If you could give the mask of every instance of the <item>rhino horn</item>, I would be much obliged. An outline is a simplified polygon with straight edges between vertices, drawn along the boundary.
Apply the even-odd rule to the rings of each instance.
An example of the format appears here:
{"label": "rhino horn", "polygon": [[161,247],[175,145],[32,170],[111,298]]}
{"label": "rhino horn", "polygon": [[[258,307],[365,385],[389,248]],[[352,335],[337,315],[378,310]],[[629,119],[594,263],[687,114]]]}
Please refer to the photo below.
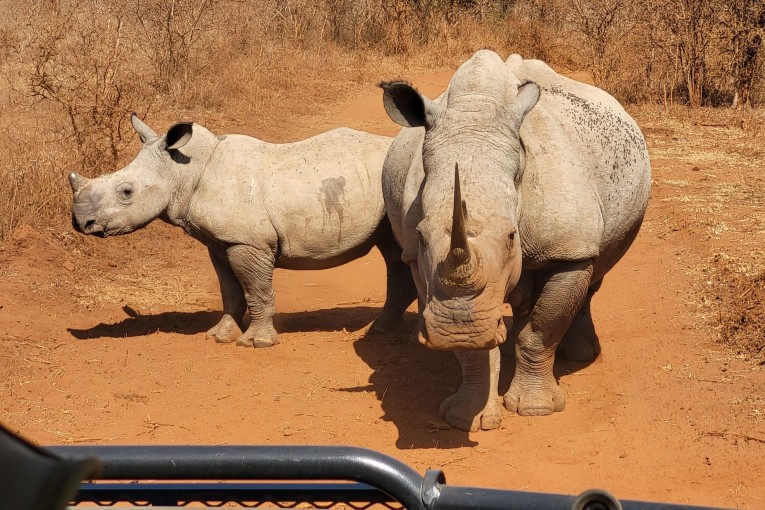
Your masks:
{"label": "rhino horn", "polygon": [[142,142],[145,143],[150,140],[157,138],[157,135],[149,126],[139,119],[136,113],[131,113],[131,122],[135,130],[138,134]]}
{"label": "rhino horn", "polygon": [[68,175],[68,179],[70,183],[73,193],[77,193],[85,184],[89,180],[75,172],[72,172]]}
{"label": "rhino horn", "polygon": [[452,227],[451,236],[450,253],[454,253],[458,249],[465,251],[469,255],[469,248],[465,223],[465,219],[466,205],[461,196],[460,182],[458,164],[455,164],[455,173],[454,196]]}
{"label": "rhino horn", "polygon": [[462,200],[458,165],[455,163],[455,175],[454,198],[451,238],[449,253],[439,269],[442,282],[450,286],[470,286],[476,279],[477,268],[468,241],[466,222],[466,202]]}

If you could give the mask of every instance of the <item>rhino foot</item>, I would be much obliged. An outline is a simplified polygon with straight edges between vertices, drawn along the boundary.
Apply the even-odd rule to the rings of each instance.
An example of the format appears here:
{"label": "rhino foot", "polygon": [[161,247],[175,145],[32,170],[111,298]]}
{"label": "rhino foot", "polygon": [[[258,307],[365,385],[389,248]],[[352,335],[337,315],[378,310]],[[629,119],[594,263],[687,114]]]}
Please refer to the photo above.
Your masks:
{"label": "rhino foot", "polygon": [[550,382],[546,380],[541,384],[524,384],[518,381],[516,376],[512,382],[510,388],[504,396],[504,406],[510,411],[522,416],[542,416],[561,411],[565,408],[566,394],[553,378]]}
{"label": "rhino foot", "polygon": [[368,328],[368,332],[374,334],[385,334],[390,333],[394,331],[400,327],[400,320],[395,323],[378,318],[370,324]]}
{"label": "rhino foot", "polygon": [[220,343],[231,343],[241,336],[242,332],[239,326],[233,318],[229,315],[224,315],[218,324],[206,332],[207,338],[211,338]]}
{"label": "rhino foot", "polygon": [[448,397],[441,403],[439,413],[440,417],[446,421],[451,426],[464,431],[475,432],[479,430],[491,430],[499,427],[502,419],[500,406],[496,399],[491,399],[482,409],[476,405],[476,395],[470,395],[461,388],[458,392]]}
{"label": "rhino foot", "polygon": [[236,345],[240,346],[260,348],[273,346],[279,343],[279,340],[276,332],[272,326],[269,328],[264,328],[260,330],[255,330],[251,327],[236,340]]}

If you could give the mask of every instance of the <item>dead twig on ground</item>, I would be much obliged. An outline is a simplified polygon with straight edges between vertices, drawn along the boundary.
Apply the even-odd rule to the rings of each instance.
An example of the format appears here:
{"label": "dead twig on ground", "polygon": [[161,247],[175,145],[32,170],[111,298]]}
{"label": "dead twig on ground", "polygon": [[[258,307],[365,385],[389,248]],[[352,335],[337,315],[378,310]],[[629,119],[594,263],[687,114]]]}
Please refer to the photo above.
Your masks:
{"label": "dead twig on ground", "polygon": [[698,440],[704,437],[717,437],[725,439],[729,439],[733,438],[738,439],[743,439],[746,441],[753,441],[765,444],[765,439],[760,438],[744,434],[735,433],[729,432],[704,432],[698,436],[696,440]]}
{"label": "dead twig on ground", "polygon": [[147,416],[147,417],[144,421],[143,428],[150,429],[143,433],[146,433],[153,435],[156,430],[161,427],[176,427],[181,428],[187,431],[191,430],[182,425],[167,423],[154,422],[151,418]]}

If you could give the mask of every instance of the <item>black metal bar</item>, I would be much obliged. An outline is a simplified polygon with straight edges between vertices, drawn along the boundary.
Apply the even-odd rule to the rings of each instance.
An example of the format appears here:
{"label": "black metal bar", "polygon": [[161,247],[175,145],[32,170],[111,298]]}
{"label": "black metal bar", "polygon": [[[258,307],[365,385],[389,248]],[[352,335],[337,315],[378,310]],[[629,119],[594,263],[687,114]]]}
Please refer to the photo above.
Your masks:
{"label": "black metal bar", "polygon": [[479,509],[484,510],[532,510],[536,509],[551,510],[570,510],[575,499],[573,496],[510,491],[451,486],[442,486],[438,487],[440,493],[431,510]]}
{"label": "black metal bar", "polygon": [[[366,484],[356,495],[369,490],[364,499],[377,497],[380,502],[397,501],[409,510],[450,510],[465,509],[504,510],[714,510],[707,507],[633,501],[619,501],[603,491],[587,491],[579,496],[572,496],[456,486],[447,486],[442,472],[435,470],[427,472],[424,478],[405,464],[383,454],[362,448],[317,446],[60,446],[50,448],[54,453],[72,460],[95,457],[101,460],[105,468],[100,479],[109,480],[294,480],[354,481]],[[287,487],[297,487],[308,492],[321,489],[325,484],[287,484]],[[136,489],[146,484],[118,484]],[[375,489],[382,492],[376,496],[372,494]],[[352,501],[341,495],[343,501]],[[320,501],[312,496],[311,501]]]}
{"label": "black metal bar", "polygon": [[355,481],[375,486],[410,510],[426,510],[420,496],[422,477],[408,466],[393,458],[371,450],[351,447],[303,446],[64,446],[50,447],[53,452],[65,458],[76,459],[95,457],[102,461],[104,468],[101,479],[124,480],[320,480]]}
{"label": "black metal bar", "polygon": [[243,502],[346,503],[388,504],[395,503],[394,499],[372,486],[358,483],[160,483],[83,483],[74,503],[90,502],[105,505],[117,503],[147,503],[153,505],[185,505],[191,502],[239,503]]}
{"label": "black metal bar", "polygon": [[[436,502],[429,510],[454,510],[474,508],[484,510],[572,510],[579,496],[539,493],[458,486],[438,485],[439,495]],[[624,510],[714,510],[709,507],[705,507],[623,500],[618,500]],[[604,498],[601,505],[585,506],[581,510],[600,508],[604,510],[612,507],[604,503],[608,500]]]}

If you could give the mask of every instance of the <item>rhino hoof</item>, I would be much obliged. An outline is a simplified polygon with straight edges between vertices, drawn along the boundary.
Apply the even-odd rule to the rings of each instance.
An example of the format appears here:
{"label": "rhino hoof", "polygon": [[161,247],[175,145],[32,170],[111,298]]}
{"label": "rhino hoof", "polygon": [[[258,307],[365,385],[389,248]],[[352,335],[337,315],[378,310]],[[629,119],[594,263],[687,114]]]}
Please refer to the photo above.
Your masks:
{"label": "rhino hoof", "polygon": [[279,343],[278,338],[271,339],[263,338],[255,338],[244,335],[237,340],[236,345],[240,346],[249,347],[262,348],[266,347],[270,347]]}
{"label": "rhino hoof", "polygon": [[207,338],[212,338],[218,343],[230,343],[234,341],[242,334],[241,330],[235,320],[229,315],[224,315],[220,322],[206,333]]}
{"label": "rhino hoof", "polygon": [[441,418],[454,428],[470,432],[476,432],[479,430],[492,430],[498,428],[501,424],[502,417],[500,407],[494,402],[488,403],[484,409],[477,412],[471,408],[470,402],[465,401],[458,393],[449,397],[442,402],[439,411]]}
{"label": "rhino hoof", "polygon": [[544,416],[562,411],[565,407],[566,398],[565,393],[558,385],[553,383],[546,391],[540,389],[523,392],[519,386],[511,382],[511,386],[504,398],[504,406],[510,411],[522,416]]}

